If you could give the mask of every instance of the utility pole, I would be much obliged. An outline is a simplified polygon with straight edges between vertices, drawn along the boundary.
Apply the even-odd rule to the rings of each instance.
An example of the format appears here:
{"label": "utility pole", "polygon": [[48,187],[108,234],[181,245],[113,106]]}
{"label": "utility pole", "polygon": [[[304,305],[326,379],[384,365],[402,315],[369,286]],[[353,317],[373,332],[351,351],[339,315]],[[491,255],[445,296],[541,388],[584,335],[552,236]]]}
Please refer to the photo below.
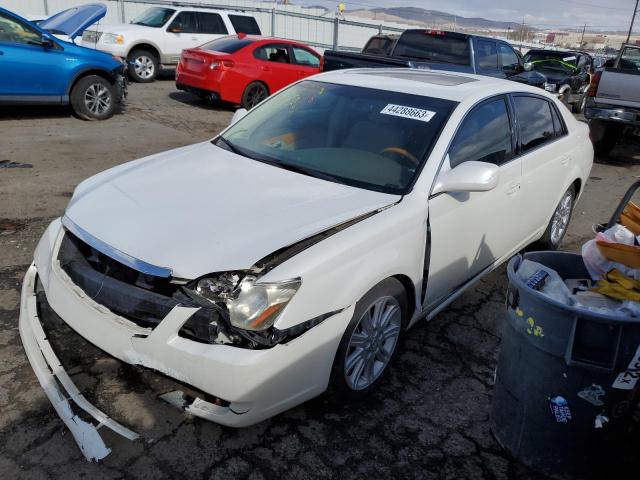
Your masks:
{"label": "utility pole", "polygon": [[519,48],[522,48],[522,44],[524,40],[524,34],[525,22],[525,18],[523,17],[522,25],[521,28],[521,32],[520,39],[521,47]]}
{"label": "utility pole", "polygon": [[583,45],[584,36],[586,28],[586,23],[585,23],[583,28],[580,42],[580,46],[579,48],[581,49]]}
{"label": "utility pole", "polygon": [[631,23],[628,34],[627,38],[626,43],[629,43],[631,34],[633,29],[636,14],[638,10],[638,8],[639,0],[636,0],[636,1],[633,14],[632,16]]}

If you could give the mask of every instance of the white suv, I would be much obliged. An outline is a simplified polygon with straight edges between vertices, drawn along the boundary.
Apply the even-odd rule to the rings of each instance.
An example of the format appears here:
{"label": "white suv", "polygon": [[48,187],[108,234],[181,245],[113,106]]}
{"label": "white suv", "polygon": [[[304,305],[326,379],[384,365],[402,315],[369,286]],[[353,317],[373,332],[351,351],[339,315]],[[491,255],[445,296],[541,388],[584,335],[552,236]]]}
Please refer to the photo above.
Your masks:
{"label": "white suv", "polygon": [[182,49],[194,47],[229,34],[242,33],[260,36],[261,31],[254,17],[241,13],[207,9],[151,7],[129,24],[104,25],[84,32],[81,44],[86,47],[99,49],[126,59],[131,79],[138,82],[152,82],[156,77],[159,67],[177,65]]}

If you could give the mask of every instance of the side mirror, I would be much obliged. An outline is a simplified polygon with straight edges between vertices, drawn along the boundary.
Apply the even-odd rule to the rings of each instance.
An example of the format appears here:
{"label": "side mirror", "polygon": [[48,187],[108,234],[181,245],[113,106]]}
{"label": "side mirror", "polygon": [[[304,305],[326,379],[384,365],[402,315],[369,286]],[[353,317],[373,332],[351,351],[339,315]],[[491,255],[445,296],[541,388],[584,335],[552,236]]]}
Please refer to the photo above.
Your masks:
{"label": "side mirror", "polygon": [[239,108],[241,109],[236,110],[233,115],[229,125],[233,125],[234,124],[246,115],[249,112],[245,109],[243,108]]}
{"label": "side mirror", "polygon": [[498,185],[499,177],[499,169],[496,165],[484,162],[472,161],[468,161],[463,163],[448,171],[439,174],[432,192],[433,195],[440,193],[467,192],[476,192],[489,191],[493,189]]}
{"label": "side mirror", "polygon": [[533,64],[531,62],[527,62],[523,64],[524,71],[532,71],[533,69]]}
{"label": "side mirror", "polygon": [[174,22],[169,28],[169,32],[172,33],[181,33],[182,31],[182,24],[179,22]]}
{"label": "side mirror", "polygon": [[46,35],[42,35],[41,40],[41,46],[45,49],[50,49],[54,47],[54,43],[52,39]]}

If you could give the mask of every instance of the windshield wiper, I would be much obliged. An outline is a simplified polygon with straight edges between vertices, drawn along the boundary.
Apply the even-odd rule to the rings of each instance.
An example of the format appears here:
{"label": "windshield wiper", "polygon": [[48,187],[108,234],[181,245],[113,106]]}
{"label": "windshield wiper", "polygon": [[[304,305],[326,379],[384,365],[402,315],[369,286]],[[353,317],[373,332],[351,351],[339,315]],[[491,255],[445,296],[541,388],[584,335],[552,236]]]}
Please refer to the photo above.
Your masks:
{"label": "windshield wiper", "polygon": [[214,141],[214,145],[218,146],[227,150],[233,153],[250,158],[247,154],[244,153],[228,140],[221,136],[220,136]]}
{"label": "windshield wiper", "polygon": [[282,162],[278,161],[265,161],[265,162],[293,172],[302,174],[338,183],[344,184],[346,182],[340,178],[330,174],[301,166]]}

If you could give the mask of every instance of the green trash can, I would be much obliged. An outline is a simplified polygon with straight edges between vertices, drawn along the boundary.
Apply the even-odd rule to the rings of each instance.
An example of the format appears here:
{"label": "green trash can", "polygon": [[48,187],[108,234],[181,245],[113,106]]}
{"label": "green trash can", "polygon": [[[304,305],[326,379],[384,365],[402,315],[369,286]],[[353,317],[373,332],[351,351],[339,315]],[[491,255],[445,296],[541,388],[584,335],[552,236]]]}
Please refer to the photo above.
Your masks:
{"label": "green trash can", "polygon": [[633,459],[628,458],[626,436],[632,424],[631,418],[640,385],[640,319],[576,308],[529,287],[517,272],[524,259],[537,262],[556,271],[563,280],[590,278],[580,254],[560,252],[534,252],[512,258],[508,265],[509,286],[507,296],[507,313],[502,332],[502,340],[496,375],[490,428],[498,442],[522,463],[539,472],[559,478],[576,477],[617,478],[640,478],[640,470],[628,471]]}

